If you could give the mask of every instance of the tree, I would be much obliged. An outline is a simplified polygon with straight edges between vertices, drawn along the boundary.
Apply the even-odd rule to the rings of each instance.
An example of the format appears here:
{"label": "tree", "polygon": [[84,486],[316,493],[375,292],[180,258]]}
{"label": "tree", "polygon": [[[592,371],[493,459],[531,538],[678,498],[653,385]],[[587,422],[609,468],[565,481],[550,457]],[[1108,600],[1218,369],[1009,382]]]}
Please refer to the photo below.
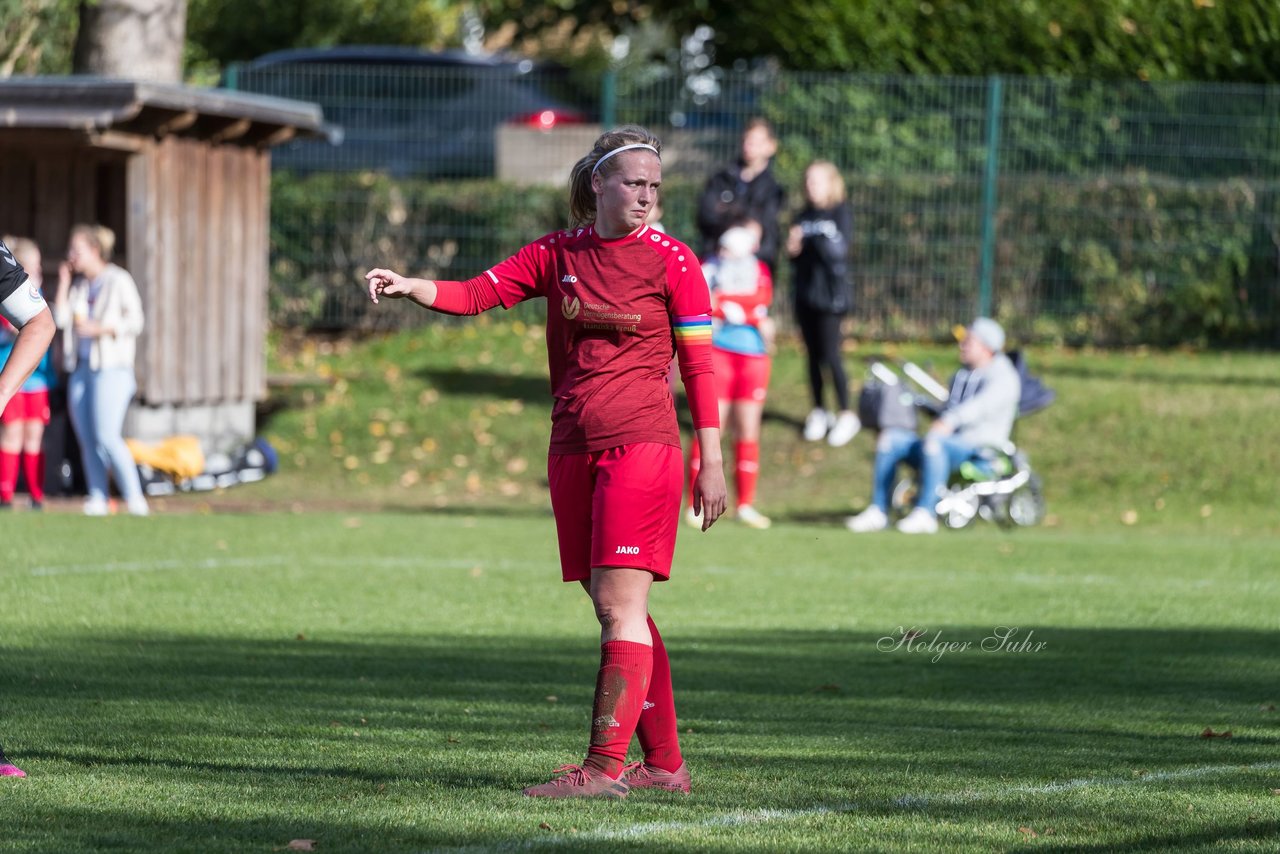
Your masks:
{"label": "tree", "polygon": [[459,44],[463,36],[464,4],[450,0],[269,0],[191,0],[189,35],[191,56],[218,68],[237,61],[247,61],[275,50],[297,47],[313,47],[346,44],[388,44],[440,47]]}
{"label": "tree", "polygon": [[0,0],[0,78],[14,74],[65,73],[70,69],[71,48],[76,30],[77,0]]}
{"label": "tree", "polygon": [[1190,80],[1263,83],[1280,81],[1280,9],[1273,0],[1030,0],[995,2],[968,0],[834,0],[817,4],[806,0],[562,0],[546,4],[529,4],[519,0],[478,0],[487,24],[510,23],[522,33],[556,32],[568,26],[590,30],[605,27],[616,33],[651,17],[671,25],[676,33],[690,34],[700,26],[713,27],[715,56],[721,65],[772,57],[785,69],[874,73],[982,76],[995,73],[1103,79]]}
{"label": "tree", "polygon": [[80,26],[74,49],[74,71],[80,73],[178,83],[182,81],[187,9],[187,0],[80,0]]}

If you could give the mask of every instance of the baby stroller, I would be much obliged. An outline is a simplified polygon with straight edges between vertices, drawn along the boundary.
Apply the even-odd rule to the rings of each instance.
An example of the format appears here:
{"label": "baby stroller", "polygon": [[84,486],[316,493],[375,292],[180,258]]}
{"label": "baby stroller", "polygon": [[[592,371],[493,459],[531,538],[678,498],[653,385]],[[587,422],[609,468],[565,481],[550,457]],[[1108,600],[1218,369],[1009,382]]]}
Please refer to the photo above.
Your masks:
{"label": "baby stroller", "polygon": [[[980,517],[1006,527],[1033,526],[1043,521],[1046,509],[1041,478],[1033,471],[1027,454],[1010,441],[1002,445],[983,448],[975,459],[963,463],[951,477],[935,509],[942,524],[952,529],[964,528]],[[881,357],[869,358],[868,378],[859,397],[859,414],[864,426],[879,430],[893,428],[916,430],[919,410],[937,417],[949,397],[949,390],[922,368],[911,362],[899,362]],[[1024,355],[1016,350],[1008,353],[1022,380],[1018,418],[1048,407],[1057,395],[1028,372]],[[890,514],[901,518],[914,506],[918,490],[917,472],[907,467],[895,482],[890,501]]]}

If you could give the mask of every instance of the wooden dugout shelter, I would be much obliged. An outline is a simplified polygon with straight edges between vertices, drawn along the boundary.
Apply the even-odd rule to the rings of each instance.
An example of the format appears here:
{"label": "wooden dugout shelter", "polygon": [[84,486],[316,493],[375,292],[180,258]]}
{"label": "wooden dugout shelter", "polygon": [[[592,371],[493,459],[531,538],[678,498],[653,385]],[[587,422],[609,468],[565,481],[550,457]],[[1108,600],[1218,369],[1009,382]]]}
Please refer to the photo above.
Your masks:
{"label": "wooden dugout shelter", "polygon": [[146,441],[182,432],[200,436],[207,450],[225,450],[253,435],[255,404],[265,393],[271,147],[299,135],[326,134],[318,105],[248,94],[136,81],[78,77],[0,79],[0,232],[35,238],[42,248],[46,295],[52,298],[71,226],[80,222],[105,224],[117,234],[114,261],[135,276],[147,318],[137,357],[138,391],[125,433]]}

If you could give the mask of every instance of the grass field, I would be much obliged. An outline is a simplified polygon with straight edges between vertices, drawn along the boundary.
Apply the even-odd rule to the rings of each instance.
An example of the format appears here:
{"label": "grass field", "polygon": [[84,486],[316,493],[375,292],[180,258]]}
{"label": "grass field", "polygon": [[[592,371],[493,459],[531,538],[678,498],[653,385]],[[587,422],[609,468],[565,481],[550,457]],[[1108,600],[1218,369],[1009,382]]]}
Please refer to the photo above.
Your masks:
{"label": "grass field", "polygon": [[[990,529],[931,538],[851,537],[828,526],[790,525],[750,536],[682,532],[676,581],[656,591],[654,609],[671,646],[686,751],[696,776],[692,798],[638,792],[623,803],[530,802],[517,791],[582,753],[597,652],[589,605],[578,588],[560,585],[549,519],[542,514],[383,513],[91,520],[47,515],[8,537],[10,559],[0,573],[0,711],[6,744],[31,776],[0,783],[1,851],[269,851],[309,838],[323,851],[520,850],[533,849],[1047,851],[1186,850],[1274,851],[1280,834],[1280,662],[1273,649],[1280,590],[1268,537],[1149,533],[1101,536],[1043,529],[1006,534]],[[1002,626],[1018,628],[1003,652],[980,649]],[[912,626],[925,632],[910,651],[894,643]],[[1201,738],[1206,727],[1232,738]]]}
{"label": "grass field", "polygon": [[[442,328],[354,345],[307,346],[279,356],[276,369],[302,374],[266,427],[283,451],[284,471],[263,484],[161,502],[153,519],[17,514],[0,519],[8,557],[0,574],[0,740],[29,778],[0,780],[0,851],[274,851],[310,839],[318,851],[658,850],[665,851],[1277,851],[1280,841],[1280,660],[1273,647],[1280,618],[1273,483],[1280,464],[1271,426],[1280,394],[1268,355],[1036,353],[1034,363],[1061,399],[1018,429],[1048,484],[1053,524],[1008,533],[988,526],[922,538],[847,535],[837,519],[865,502],[869,442],[834,451],[794,439],[805,407],[795,352],[779,357],[766,435],[765,506],[780,522],[767,533],[720,525],[704,535],[682,530],[674,581],[655,590],[653,611],[671,648],[684,747],[695,776],[691,798],[639,791],[621,803],[530,802],[517,792],[582,754],[598,650],[589,604],[579,588],[561,585],[541,474],[545,451],[545,388],[533,330],[481,327],[480,333]],[[905,351],[949,366],[948,349]]]}

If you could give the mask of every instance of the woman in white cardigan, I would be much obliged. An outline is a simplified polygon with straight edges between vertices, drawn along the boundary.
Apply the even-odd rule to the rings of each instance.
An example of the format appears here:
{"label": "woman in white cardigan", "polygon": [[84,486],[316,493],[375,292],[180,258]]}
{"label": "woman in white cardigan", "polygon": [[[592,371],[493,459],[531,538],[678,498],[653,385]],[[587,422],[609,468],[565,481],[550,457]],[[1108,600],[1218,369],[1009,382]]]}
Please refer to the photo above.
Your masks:
{"label": "woman in white cardigan", "polygon": [[61,265],[54,313],[58,328],[63,330],[64,363],[70,374],[68,397],[70,413],[81,447],[88,493],[84,508],[86,516],[108,514],[108,470],[112,471],[130,513],[145,516],[149,511],[134,461],[122,435],[125,416],[136,389],[134,366],[137,339],[145,322],[138,289],[130,273],[110,262],[115,241],[114,232],[102,226],[76,225],[71,232],[67,262]]}

